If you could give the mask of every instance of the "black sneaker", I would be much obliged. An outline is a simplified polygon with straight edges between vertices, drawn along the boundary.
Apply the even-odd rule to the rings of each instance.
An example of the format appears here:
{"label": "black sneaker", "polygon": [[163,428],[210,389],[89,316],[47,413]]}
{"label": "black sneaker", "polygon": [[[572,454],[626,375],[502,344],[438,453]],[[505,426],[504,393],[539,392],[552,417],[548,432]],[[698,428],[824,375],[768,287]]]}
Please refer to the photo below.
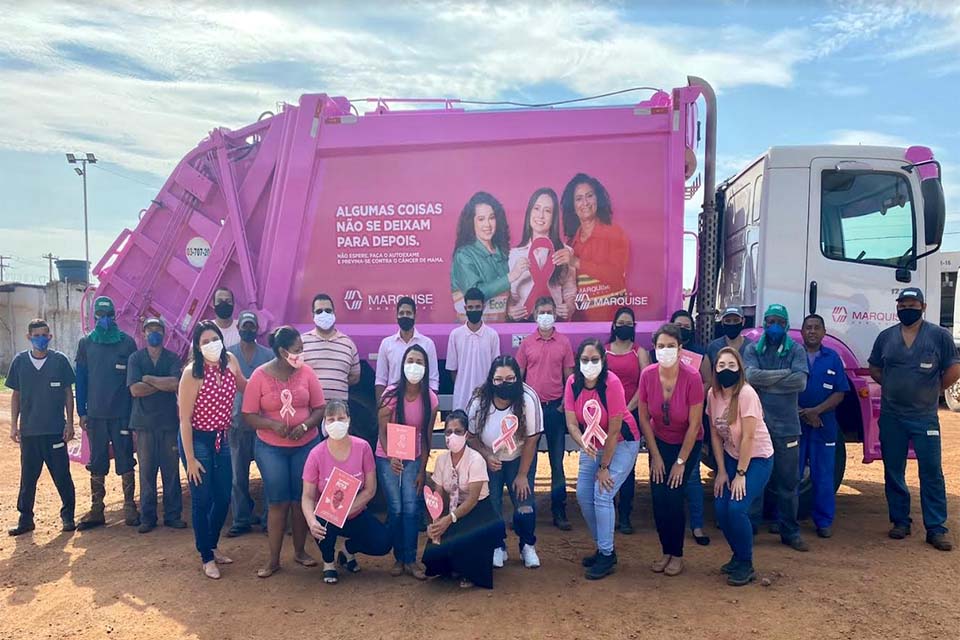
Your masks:
{"label": "black sneaker", "polygon": [[911,535],[911,528],[909,524],[905,525],[897,524],[890,529],[888,533],[889,538],[897,540],[905,539],[906,537]]}
{"label": "black sneaker", "polygon": [[18,536],[35,530],[35,523],[31,521],[26,523],[19,523],[16,527],[8,529],[8,535],[13,536]]}
{"label": "black sneaker", "polygon": [[816,532],[818,537],[822,538],[827,539],[832,537],[832,527],[828,526],[826,527],[821,527],[817,528]]}
{"label": "black sneaker", "polygon": [[178,529],[183,529],[187,528],[187,524],[184,520],[180,519],[174,520],[164,520],[164,526],[169,528]]}
{"label": "black sneaker", "polygon": [[585,576],[588,580],[596,580],[601,579],[612,573],[617,562],[615,554],[608,555],[598,554],[596,560],[592,566],[587,569]]}
{"label": "black sneaker", "polygon": [[941,533],[936,533],[932,534],[928,534],[925,541],[939,551],[951,551],[953,547],[951,541],[946,538],[945,534]]}
{"label": "black sneaker", "polygon": [[247,525],[248,526],[233,526],[227,531],[226,536],[229,538],[238,537],[246,534],[251,532],[252,530],[251,526]]}
{"label": "black sneaker", "polygon": [[799,552],[807,552],[810,550],[808,545],[800,536],[789,540],[783,539],[781,540],[782,544],[786,545]]}
{"label": "black sneaker", "polygon": [[562,531],[568,531],[572,530],[572,525],[564,512],[558,512],[553,515],[553,525],[557,528]]}
{"label": "black sneaker", "polygon": [[77,528],[74,520],[63,520],[61,531],[64,532],[74,532]]}
{"label": "black sneaker", "polygon": [[736,567],[738,563],[736,562],[735,556],[731,556],[731,559],[726,563],[720,567],[721,573],[729,575]]}
{"label": "black sneaker", "polygon": [[621,533],[625,535],[632,535],[635,531],[630,520],[630,516],[621,517],[618,525],[617,530]]}
{"label": "black sneaker", "polygon": [[148,533],[154,530],[158,526],[154,523],[141,522],[138,528],[138,532],[142,534]]}
{"label": "black sneaker", "polygon": [[756,579],[756,575],[751,564],[743,563],[737,563],[728,575],[727,580],[728,585],[733,586],[745,586]]}
{"label": "black sneaker", "polygon": [[[592,554],[588,556],[583,557],[581,563],[583,567],[588,568],[593,567],[596,563],[598,558],[602,555],[598,549]],[[614,566],[618,563],[618,559],[615,550],[612,554],[613,562]]]}

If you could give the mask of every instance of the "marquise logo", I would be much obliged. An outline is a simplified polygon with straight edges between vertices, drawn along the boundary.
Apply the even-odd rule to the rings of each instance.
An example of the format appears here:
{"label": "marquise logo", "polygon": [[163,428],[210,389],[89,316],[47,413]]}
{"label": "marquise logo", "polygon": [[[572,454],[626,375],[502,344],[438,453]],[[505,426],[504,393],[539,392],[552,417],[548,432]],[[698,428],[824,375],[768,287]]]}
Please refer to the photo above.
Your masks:
{"label": "marquise logo", "polygon": [[351,311],[358,311],[362,308],[363,300],[362,295],[360,291],[356,289],[350,289],[345,292],[344,297],[344,302],[347,309]]}
{"label": "marquise logo", "polygon": [[848,315],[846,307],[841,305],[833,307],[832,315],[834,322],[840,324],[846,322]]}
{"label": "marquise logo", "polygon": [[584,311],[590,308],[590,298],[588,294],[584,292],[577,293],[575,300],[575,306],[578,311]]}

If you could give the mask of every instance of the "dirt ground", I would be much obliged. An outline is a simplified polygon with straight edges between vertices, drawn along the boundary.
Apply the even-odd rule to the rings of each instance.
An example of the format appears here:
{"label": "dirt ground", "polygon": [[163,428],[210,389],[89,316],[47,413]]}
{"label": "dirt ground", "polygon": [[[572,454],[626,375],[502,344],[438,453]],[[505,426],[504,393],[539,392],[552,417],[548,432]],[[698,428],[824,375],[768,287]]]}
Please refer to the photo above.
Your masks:
{"label": "dirt ground", "polygon": [[[337,586],[323,585],[319,568],[307,569],[293,563],[290,539],[285,540],[282,571],[267,581],[254,576],[267,554],[266,538],[258,533],[222,541],[221,549],[236,560],[218,583],[202,577],[190,530],[159,529],[145,536],[122,524],[118,477],[108,480],[108,527],[83,533],[59,534],[58,499],[47,474],[42,477],[38,496],[36,532],[16,538],[0,537],[0,638],[230,639],[235,638],[417,638],[421,637],[498,638],[715,638],[957,638],[960,625],[960,552],[942,553],[925,546],[919,512],[915,463],[909,464],[908,475],[914,494],[915,535],[904,541],[888,540],[881,464],[862,465],[860,446],[848,445],[847,475],[838,497],[838,515],[834,539],[819,540],[805,523],[811,553],[799,554],[779,544],[779,538],[762,532],[757,538],[755,565],[771,586],[727,587],[718,569],[730,556],[722,535],[710,526],[711,546],[699,547],[688,539],[685,573],[673,579],[652,573],[648,566],[659,554],[646,481],[640,483],[635,512],[636,535],[617,537],[618,571],[601,582],[586,582],[578,559],[593,548],[576,508],[572,484],[568,492],[574,531],[564,534],[550,526],[547,492],[548,468],[544,458],[538,468],[538,548],[543,567],[526,571],[519,562],[515,538],[510,537],[510,564],[495,574],[495,591],[460,590],[455,583],[388,577],[389,559],[361,558],[362,573],[343,577]],[[17,447],[9,440],[9,394],[0,394],[0,519],[5,527],[15,524],[19,472]],[[960,511],[960,415],[943,412],[944,462],[952,521]],[[86,471],[74,465],[79,517],[89,502]],[[576,457],[567,457],[568,478],[575,477]],[[639,462],[638,478],[646,475],[646,462]],[[707,499],[707,522],[712,523],[712,505]]]}

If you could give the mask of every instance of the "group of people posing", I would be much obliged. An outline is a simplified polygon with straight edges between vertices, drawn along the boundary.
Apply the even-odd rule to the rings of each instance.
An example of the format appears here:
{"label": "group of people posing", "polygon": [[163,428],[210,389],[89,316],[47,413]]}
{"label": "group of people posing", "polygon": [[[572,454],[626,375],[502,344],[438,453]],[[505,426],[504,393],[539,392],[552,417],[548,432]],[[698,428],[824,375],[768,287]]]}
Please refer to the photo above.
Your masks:
{"label": "group of people posing", "polygon": [[[51,330],[42,318],[29,323],[30,348],[15,357],[5,384],[13,390],[11,438],[21,445],[20,519],[10,536],[33,531],[36,484],[45,463],[61,496],[63,530],[90,529],[105,524],[104,501],[111,452],[123,486],[125,523],[147,534],[158,526],[157,474],[163,479],[163,526],[183,528],[179,464],[185,469],[191,493],[193,531],[204,574],[215,580],[232,560],[218,549],[228,511],[234,515],[227,536],[243,535],[258,526],[267,533],[269,555],[257,575],[266,579],[280,570],[282,545],[289,525],[297,564],[318,565],[305,548],[308,534],[319,546],[325,583],[360,570],[357,555],[395,556],[391,576],[454,576],[462,586],[493,587],[493,570],[510,561],[502,515],[504,488],[512,504],[512,527],[523,566],[538,568],[534,490],[539,440],[545,436],[550,465],[552,523],[569,531],[563,461],[568,435],[580,453],[575,496],[596,550],[583,558],[586,579],[603,579],[617,566],[614,531],[630,534],[637,455],[648,452],[653,513],[662,551],[650,568],[669,577],[682,574],[687,508],[695,541],[706,546],[700,466],[705,447],[717,463],[713,486],[716,520],[733,553],[721,569],[732,586],[754,581],[753,541],[762,520],[793,550],[808,551],[797,521],[799,477],[809,465],[814,491],[813,519],[818,537],[830,538],[834,516],[834,458],[839,429],[836,412],[850,390],[841,356],[824,345],[825,321],[813,313],[802,320],[802,345],[790,338],[788,309],[774,303],[762,314],[762,335],[756,343],[743,335],[744,315],[737,307],[723,311],[719,337],[704,348],[694,342],[693,317],[681,310],[653,334],[651,351],[638,343],[634,312],[626,306],[613,311],[609,337],[584,339],[575,349],[555,325],[559,311],[552,296],[541,296],[532,307],[537,329],[523,340],[515,356],[501,354],[499,334],[483,320],[487,296],[475,287],[463,294],[465,322],[448,336],[446,367],[453,379],[453,408],[444,419],[445,450],[436,457],[431,478],[426,471],[438,409],[439,370],[435,343],[416,329],[416,302],[402,297],[395,306],[398,331],[382,340],[376,363],[377,428],[351,422],[347,390],[360,379],[360,358],[353,340],[337,330],[333,300],[321,293],[311,302],[315,329],[303,334],[286,325],[269,333],[269,348],[258,344],[259,318],[247,310],[234,319],[233,293],[222,287],[212,301],[217,318],[197,324],[186,364],[164,345],[166,324],[157,317],[142,321],[144,349],[116,326],[113,301],[102,296],[93,303],[97,327],[79,342],[75,372],[64,355],[50,348]],[[940,390],[960,378],[960,365],[950,334],[921,318],[925,307],[921,290],[908,287],[897,297],[899,324],[880,333],[870,359],[871,373],[882,385],[881,432],[892,539],[910,535],[909,494],[904,479],[908,443],[912,441],[920,463],[921,496],[928,543],[949,551],[936,410]],[[73,438],[74,382],[80,424],[87,434],[92,502],[89,512],[74,523],[75,496],[65,444]],[[342,527],[316,517],[317,502],[335,470],[352,475],[361,486]],[[392,457],[391,424],[407,425],[416,435],[410,460]],[[425,487],[433,485],[443,509],[426,527],[426,544],[418,560]],[[249,466],[254,460],[263,479],[264,507],[258,516],[249,490]],[[368,508],[379,489],[387,503],[386,523],[373,516]],[[135,465],[139,462],[140,505],[135,504]],[[763,501],[768,484],[776,500]]]}

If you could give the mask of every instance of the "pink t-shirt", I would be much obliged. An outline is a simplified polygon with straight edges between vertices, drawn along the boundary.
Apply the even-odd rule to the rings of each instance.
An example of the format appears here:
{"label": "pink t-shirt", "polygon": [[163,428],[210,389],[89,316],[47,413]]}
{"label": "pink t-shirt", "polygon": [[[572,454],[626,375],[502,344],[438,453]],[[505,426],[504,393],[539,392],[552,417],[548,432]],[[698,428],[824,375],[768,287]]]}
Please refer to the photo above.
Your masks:
{"label": "pink t-shirt", "polygon": [[442,453],[437,459],[432,476],[434,483],[442,488],[445,493],[450,497],[450,508],[455,508],[464,502],[469,494],[469,484],[480,481],[484,482],[478,499],[483,500],[489,496],[488,475],[486,462],[481,454],[470,447],[465,447],[461,459],[455,467],[452,463],[452,458],[449,451]]}
{"label": "pink t-shirt", "polygon": [[375,471],[374,457],[370,445],[360,437],[348,436],[351,444],[350,452],[346,460],[339,460],[335,458],[328,448],[329,439],[322,442],[311,450],[306,460],[302,475],[303,481],[315,484],[318,490],[317,494],[318,500],[335,467],[361,481],[361,491],[364,487],[366,474]]}
{"label": "pink t-shirt", "polygon": [[[573,387],[574,375],[569,376],[566,383],[564,393],[564,411],[573,411],[576,415],[582,431],[586,429],[586,423],[583,413],[584,404],[591,399],[596,399],[601,406],[601,414],[600,427],[607,432],[609,425],[609,416],[620,416],[632,435],[634,440],[639,440],[640,436],[639,429],[633,416],[626,408],[627,404],[622,383],[613,372],[608,371],[606,385],[606,406],[596,389],[583,389],[575,399]],[[625,440],[621,432],[618,436],[618,442]]]}
{"label": "pink t-shirt", "polygon": [[[325,403],[322,387],[313,370],[307,366],[299,368],[284,382],[275,378],[266,371],[267,365],[262,365],[255,370],[248,381],[243,397],[242,412],[260,414],[269,419],[278,421],[290,426],[296,426],[308,419],[312,411],[323,407]],[[298,440],[285,439],[268,429],[257,430],[258,437],[267,444],[282,447],[296,447],[305,445],[313,441],[318,435],[318,429],[314,426]],[[283,405],[281,394],[284,389],[288,389],[292,395],[293,416],[286,413],[281,417]]]}
{"label": "pink t-shirt", "polygon": [[757,393],[749,384],[745,384],[740,391],[738,402],[738,408],[739,418],[732,424],[728,424],[725,417],[729,402],[711,388],[708,394],[707,405],[707,411],[712,426],[722,438],[724,451],[735,459],[739,460],[739,448],[742,437],[740,417],[754,417],[757,421],[757,426],[755,431],[751,458],[768,458],[774,454],[774,450],[769,432],[763,418],[763,412],[761,402]]}
{"label": "pink t-shirt", "polygon": [[[659,374],[659,364],[653,364],[645,368],[641,374],[639,389],[639,402],[647,406],[655,437],[669,444],[680,445],[683,441],[689,425],[690,407],[704,402],[704,392],[702,379],[698,371],[681,363],[675,388],[669,403],[669,425],[664,425],[664,396]],[[702,440],[703,436],[702,420],[698,419],[699,428],[697,440]]]}
{"label": "pink t-shirt", "polygon": [[[404,424],[417,428],[416,439],[416,457],[420,457],[422,446],[423,407],[421,399],[418,395],[416,400],[412,401],[404,400]],[[438,398],[434,392],[430,390],[431,413],[438,408]],[[381,442],[378,440],[376,451],[376,457],[387,457],[385,450]],[[387,402],[387,406],[394,410],[391,421],[395,421],[395,414],[396,399],[392,397]],[[384,391],[384,396],[395,387],[391,386]]]}
{"label": "pink t-shirt", "polygon": [[525,382],[533,388],[543,404],[562,398],[564,394],[564,369],[572,369],[574,365],[574,354],[569,339],[555,329],[549,338],[545,338],[537,331],[523,339],[516,355],[517,360],[525,376]]}

